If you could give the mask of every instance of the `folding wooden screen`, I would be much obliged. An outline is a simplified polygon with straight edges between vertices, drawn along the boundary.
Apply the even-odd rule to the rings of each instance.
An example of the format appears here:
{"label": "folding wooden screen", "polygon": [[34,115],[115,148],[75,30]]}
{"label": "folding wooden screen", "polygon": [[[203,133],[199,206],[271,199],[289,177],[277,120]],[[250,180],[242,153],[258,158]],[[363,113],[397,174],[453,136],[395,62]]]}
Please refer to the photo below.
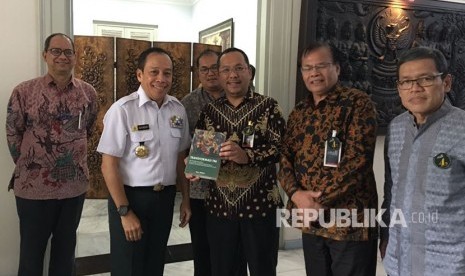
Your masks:
{"label": "folding wooden screen", "polygon": [[136,77],[137,59],[140,53],[146,49],[153,46],[162,48],[168,51],[173,59],[174,72],[172,88],[170,94],[181,99],[194,88],[198,86],[198,78],[196,74],[192,74],[192,64],[203,50],[210,49],[221,51],[221,46],[194,43],[176,42],[156,42],[98,36],[75,36],[75,44],[77,63],[75,70],[76,77],[92,84],[97,91],[99,111],[96,124],[88,145],[88,158],[90,174],[90,183],[91,187],[86,198],[106,198],[108,194],[103,177],[100,170],[101,162],[101,156],[96,150],[103,128],[103,118],[110,105],[120,98],[137,90],[140,85]]}

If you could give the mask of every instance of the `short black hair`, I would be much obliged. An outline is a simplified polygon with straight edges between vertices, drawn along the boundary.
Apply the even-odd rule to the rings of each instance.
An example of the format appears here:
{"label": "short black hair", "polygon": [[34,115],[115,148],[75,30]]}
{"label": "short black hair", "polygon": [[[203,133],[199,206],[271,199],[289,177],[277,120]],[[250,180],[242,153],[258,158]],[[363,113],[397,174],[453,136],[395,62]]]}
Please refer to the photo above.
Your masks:
{"label": "short black hair", "polygon": [[251,81],[252,81],[254,80],[256,72],[256,69],[253,65],[249,65],[249,66],[251,70],[251,76],[252,74]]}
{"label": "short black hair", "polygon": [[148,55],[152,54],[153,53],[164,54],[168,56],[172,63],[173,65],[173,60],[169,52],[161,48],[157,47],[152,47],[145,50],[139,55],[137,65],[137,69],[138,67],[142,72],[145,66]]}
{"label": "short black hair", "polygon": [[233,47],[232,47],[225,50],[219,55],[218,60],[218,67],[220,64],[220,60],[222,56],[228,53],[234,52],[238,52],[242,54],[246,63],[247,67],[248,66],[250,65],[248,57],[244,51],[240,49]]}
{"label": "short black hair", "polygon": [[207,49],[203,51],[202,51],[197,58],[195,64],[195,65],[198,69],[200,60],[203,56],[211,55],[214,55],[219,58],[220,52],[211,49]]}
{"label": "short black hair", "polygon": [[446,58],[440,50],[428,47],[414,47],[402,53],[398,60],[397,65],[397,78],[399,78],[399,69],[401,65],[407,62],[412,61],[423,59],[432,59],[434,62],[437,70],[442,74],[441,78],[443,79],[447,76],[448,72],[448,64]]}
{"label": "short black hair", "polygon": [[[303,58],[312,52],[318,49],[323,48],[327,49],[329,50],[334,63],[339,64],[339,58],[336,53],[337,53],[336,49],[331,45],[326,42],[321,41],[317,41],[315,42],[311,42],[302,52],[301,59]],[[300,65],[300,60],[299,63]]]}
{"label": "short black hair", "polygon": [[67,35],[62,33],[54,33],[50,35],[45,39],[44,46],[44,52],[47,52],[49,50],[50,44],[51,41],[53,37],[58,36],[62,36],[68,39],[70,42],[72,46],[72,50],[74,51],[75,49],[73,40]]}

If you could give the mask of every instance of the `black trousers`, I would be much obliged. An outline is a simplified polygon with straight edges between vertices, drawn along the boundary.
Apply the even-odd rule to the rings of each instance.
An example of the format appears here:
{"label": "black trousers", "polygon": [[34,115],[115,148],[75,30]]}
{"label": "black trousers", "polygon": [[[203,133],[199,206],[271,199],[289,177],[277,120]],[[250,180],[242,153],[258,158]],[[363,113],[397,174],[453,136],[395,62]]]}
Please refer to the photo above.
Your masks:
{"label": "black trousers", "polygon": [[207,230],[210,247],[210,252],[213,276],[235,276],[243,267],[241,259],[245,259],[251,276],[276,276],[276,271],[279,241],[279,228],[276,227],[275,216],[271,215],[264,217],[250,219],[232,220],[207,215]]}
{"label": "black trousers", "polygon": [[192,215],[189,224],[193,253],[194,272],[194,276],[211,276],[210,249],[208,243],[206,225],[206,211],[204,205],[204,200],[200,199],[196,199],[190,198],[190,204]]}
{"label": "black trousers", "polygon": [[17,212],[19,217],[20,239],[20,252],[18,276],[39,276],[43,275],[43,270],[44,256],[49,239],[51,235],[51,246],[48,276],[71,276],[74,272],[75,249],[76,243],[76,231],[80,221],[85,196],[84,194],[77,197],[65,199],[37,200],[33,200],[16,197]]}
{"label": "black trousers", "polygon": [[304,256],[307,275],[330,276],[376,276],[377,252],[377,239],[366,241],[338,241],[304,233],[302,236]]}
{"label": "black trousers", "polygon": [[[192,215],[189,224],[193,253],[194,272],[194,276],[211,276],[210,247],[208,241],[206,222],[207,213],[205,208],[205,204],[204,200],[190,198],[190,204]],[[239,256],[238,270],[235,276],[247,276],[247,264],[243,255]]]}
{"label": "black trousers", "polygon": [[125,185],[125,190],[129,203],[130,207],[140,220],[143,232],[141,240],[134,242],[126,240],[120,217],[113,201],[110,197],[108,203],[109,225],[110,230],[111,272],[111,276],[163,276],[165,260],[166,249],[173,218],[174,203],[176,192],[176,186],[172,185],[159,192],[155,192],[151,187],[141,188],[132,188]]}

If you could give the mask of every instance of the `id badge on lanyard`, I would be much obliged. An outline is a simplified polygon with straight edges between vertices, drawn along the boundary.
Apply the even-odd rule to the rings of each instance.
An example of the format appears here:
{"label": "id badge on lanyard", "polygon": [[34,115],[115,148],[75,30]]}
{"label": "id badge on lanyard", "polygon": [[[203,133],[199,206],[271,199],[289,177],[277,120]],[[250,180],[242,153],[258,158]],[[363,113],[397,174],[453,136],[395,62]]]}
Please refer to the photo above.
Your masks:
{"label": "id badge on lanyard", "polygon": [[332,132],[332,136],[326,141],[325,141],[324,162],[324,166],[331,167],[338,167],[339,161],[340,163],[342,148],[342,144],[340,140],[336,137],[337,132],[338,131],[334,130]]}

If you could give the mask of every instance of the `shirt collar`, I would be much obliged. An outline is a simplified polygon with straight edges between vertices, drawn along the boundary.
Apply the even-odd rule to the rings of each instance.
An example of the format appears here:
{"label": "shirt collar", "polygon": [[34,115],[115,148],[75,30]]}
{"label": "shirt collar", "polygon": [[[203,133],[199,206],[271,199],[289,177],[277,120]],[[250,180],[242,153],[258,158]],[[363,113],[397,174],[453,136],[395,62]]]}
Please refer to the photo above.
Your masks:
{"label": "shirt collar", "polygon": [[[254,99],[254,92],[249,86],[249,88],[245,96],[244,97],[244,101],[239,105],[241,105],[246,102],[251,101]],[[225,93],[223,90],[223,94],[218,100],[222,102],[220,103],[226,104],[230,104],[227,98],[226,97]]]}
{"label": "shirt collar", "polygon": [[[443,117],[450,112],[453,108],[452,104],[450,102],[446,97],[443,102],[440,108],[432,113],[426,117],[426,121],[424,124],[420,125],[419,130],[420,128],[422,129],[426,128],[434,123],[438,120]],[[415,118],[413,114],[409,111],[410,117],[410,119],[412,123],[415,127],[418,127],[416,123],[415,122]]]}
{"label": "shirt collar", "polygon": [[[42,78],[44,78],[44,82],[49,86],[56,86],[56,84],[54,78],[48,73]],[[72,87],[70,86],[76,87],[76,82],[74,77],[72,75],[70,79],[70,80],[67,85],[67,87]]]}
{"label": "shirt collar", "polygon": [[[148,102],[153,102],[146,94],[142,87],[143,86],[139,86],[137,93],[139,97],[139,108]],[[173,100],[172,99],[172,98],[167,95],[165,95],[162,105],[163,105]]]}
{"label": "shirt collar", "polygon": [[[202,93],[202,97],[206,97],[207,98],[211,101],[213,101],[216,99],[202,87],[200,88],[199,87],[200,91],[201,95]],[[224,91],[223,90],[220,97],[221,99],[224,95]]]}
{"label": "shirt collar", "polygon": [[[338,101],[338,99],[340,95],[340,91],[342,88],[342,87],[338,81],[328,92],[327,95],[320,103],[324,103],[326,102],[330,103]],[[310,91],[306,101],[307,108],[308,107],[312,106],[313,107],[315,106],[313,97]]]}

